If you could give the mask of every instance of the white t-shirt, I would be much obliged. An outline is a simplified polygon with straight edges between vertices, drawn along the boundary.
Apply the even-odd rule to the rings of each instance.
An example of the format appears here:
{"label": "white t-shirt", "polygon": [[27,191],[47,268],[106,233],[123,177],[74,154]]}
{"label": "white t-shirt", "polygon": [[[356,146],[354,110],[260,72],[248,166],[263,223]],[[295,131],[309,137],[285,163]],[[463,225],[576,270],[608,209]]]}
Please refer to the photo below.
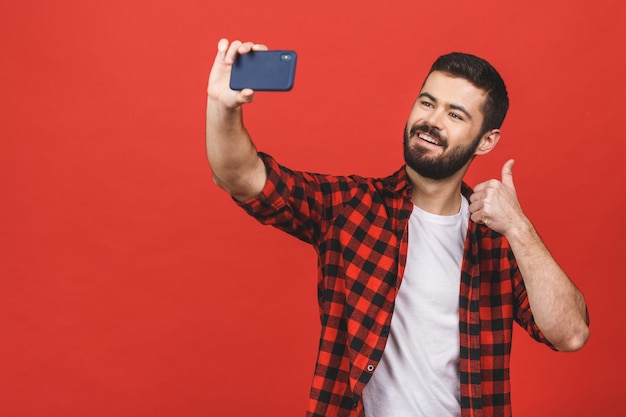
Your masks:
{"label": "white t-shirt", "polygon": [[409,220],[407,261],[403,278],[397,297],[389,337],[382,359],[363,392],[363,398],[366,417],[460,417],[459,344],[459,295],[461,268],[469,218],[468,201],[464,197],[458,214],[451,216],[442,216],[429,213],[415,206]]}

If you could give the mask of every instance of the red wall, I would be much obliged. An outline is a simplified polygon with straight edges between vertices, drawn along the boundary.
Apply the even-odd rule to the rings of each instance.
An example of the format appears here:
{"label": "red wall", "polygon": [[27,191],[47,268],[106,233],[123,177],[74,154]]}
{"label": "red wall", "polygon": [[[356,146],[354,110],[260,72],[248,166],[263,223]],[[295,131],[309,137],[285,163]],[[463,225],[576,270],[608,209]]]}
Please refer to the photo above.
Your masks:
{"label": "red wall", "polygon": [[271,0],[267,1],[24,1],[4,2],[0,16],[1,61],[0,218],[0,416],[275,416],[304,415],[317,345],[315,254],[308,246],[248,218],[212,182],[203,142],[206,81],[219,37],[250,39],[299,52],[296,86],[292,93],[260,93],[246,112],[246,123],[259,147],[293,168],[341,174],[385,175],[401,165],[402,128],[429,64],[441,53],[460,50],[484,56],[496,66],[508,82],[512,105],[498,149],[475,163],[468,180],[473,184],[499,175],[503,161],[516,157],[515,179],[522,204],[558,260],[587,297],[592,319],[592,336],[585,350],[572,354],[555,354],[517,331],[513,351],[513,404],[516,416],[624,416],[623,294],[626,287],[618,266],[624,259],[624,81],[623,72],[626,6],[621,0],[571,1],[392,2]]}

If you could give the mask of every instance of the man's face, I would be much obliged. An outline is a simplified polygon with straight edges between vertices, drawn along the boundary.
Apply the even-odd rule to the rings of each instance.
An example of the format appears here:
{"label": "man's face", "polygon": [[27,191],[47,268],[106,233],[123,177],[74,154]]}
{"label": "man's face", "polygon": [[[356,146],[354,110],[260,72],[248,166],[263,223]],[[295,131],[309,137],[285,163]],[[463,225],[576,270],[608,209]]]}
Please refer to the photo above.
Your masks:
{"label": "man's face", "polygon": [[404,154],[407,165],[423,177],[435,179],[445,179],[467,166],[472,159],[481,139],[480,135],[483,119],[482,107],[486,98],[486,92],[476,87],[463,78],[455,78],[443,72],[435,71],[429,75],[410,114],[404,134]]}

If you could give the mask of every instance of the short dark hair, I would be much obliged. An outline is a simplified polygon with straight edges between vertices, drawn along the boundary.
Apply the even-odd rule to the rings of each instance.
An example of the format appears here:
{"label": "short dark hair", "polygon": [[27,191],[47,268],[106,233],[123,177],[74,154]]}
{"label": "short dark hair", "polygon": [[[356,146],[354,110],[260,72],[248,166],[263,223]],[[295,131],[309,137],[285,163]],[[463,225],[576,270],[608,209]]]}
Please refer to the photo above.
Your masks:
{"label": "short dark hair", "polygon": [[452,53],[440,56],[433,64],[430,70],[429,74],[435,71],[445,72],[452,76],[465,79],[471,83],[476,87],[485,91],[487,95],[483,108],[484,122],[483,120],[481,136],[489,130],[500,128],[505,118],[509,105],[508,94],[503,80],[500,75],[493,66],[483,59],[473,55],[459,52]]}

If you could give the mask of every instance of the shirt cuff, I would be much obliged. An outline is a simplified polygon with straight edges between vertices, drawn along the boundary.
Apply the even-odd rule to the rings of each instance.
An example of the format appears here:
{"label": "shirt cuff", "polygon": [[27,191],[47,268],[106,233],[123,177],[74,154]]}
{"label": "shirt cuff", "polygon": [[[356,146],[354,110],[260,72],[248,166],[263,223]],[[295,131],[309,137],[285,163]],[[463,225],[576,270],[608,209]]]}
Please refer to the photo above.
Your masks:
{"label": "shirt cuff", "polygon": [[244,202],[233,199],[237,204],[249,213],[257,215],[278,211],[286,205],[286,198],[285,193],[288,195],[287,187],[281,177],[281,166],[269,155],[259,152],[258,155],[262,160],[266,167],[267,177],[264,187],[260,194]]}

